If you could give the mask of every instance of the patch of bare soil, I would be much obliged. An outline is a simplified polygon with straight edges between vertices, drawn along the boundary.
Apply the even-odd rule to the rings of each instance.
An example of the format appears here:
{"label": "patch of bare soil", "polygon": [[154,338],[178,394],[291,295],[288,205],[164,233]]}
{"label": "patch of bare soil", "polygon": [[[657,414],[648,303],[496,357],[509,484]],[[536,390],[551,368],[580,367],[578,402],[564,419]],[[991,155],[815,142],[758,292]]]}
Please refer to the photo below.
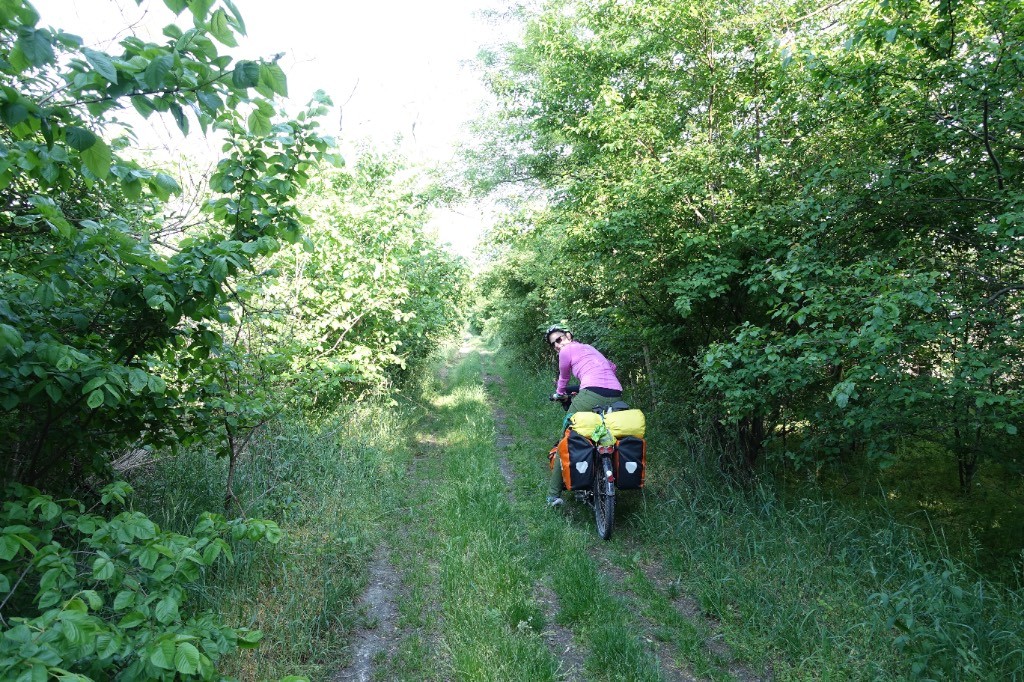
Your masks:
{"label": "patch of bare soil", "polygon": [[390,658],[401,640],[397,626],[398,617],[395,596],[401,586],[400,576],[388,560],[383,546],[379,546],[369,567],[370,578],[368,586],[360,601],[360,607],[363,612],[362,625],[354,634],[352,642],[352,664],[331,677],[332,682],[369,682],[372,678],[375,667],[383,659]]}
{"label": "patch of bare soil", "polygon": [[[496,446],[499,453],[498,466],[509,488],[508,499],[515,501],[514,492],[515,473],[504,453],[514,444],[515,440],[511,434],[507,421],[507,414],[502,408],[495,408],[494,413],[496,436]],[[504,393],[505,385],[504,379],[499,375],[490,374],[485,372],[483,378],[485,388],[493,394]]]}

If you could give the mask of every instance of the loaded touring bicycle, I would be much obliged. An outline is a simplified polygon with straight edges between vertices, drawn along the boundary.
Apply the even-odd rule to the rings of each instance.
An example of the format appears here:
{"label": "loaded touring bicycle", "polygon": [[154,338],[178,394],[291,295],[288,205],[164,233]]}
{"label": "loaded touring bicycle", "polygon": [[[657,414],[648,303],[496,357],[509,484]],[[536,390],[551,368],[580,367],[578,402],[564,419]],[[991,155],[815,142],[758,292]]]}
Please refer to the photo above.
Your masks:
{"label": "loaded touring bicycle", "polygon": [[[615,497],[618,490],[640,489],[644,486],[646,460],[645,419],[641,411],[621,401],[608,406],[600,407],[591,412],[578,412],[567,417],[563,425],[563,436],[549,454],[550,466],[555,467],[555,457],[560,459],[563,483],[566,489],[575,492],[576,498],[593,508],[599,536],[605,540],[610,539],[614,524]],[[571,393],[557,400],[567,411],[575,393]]]}

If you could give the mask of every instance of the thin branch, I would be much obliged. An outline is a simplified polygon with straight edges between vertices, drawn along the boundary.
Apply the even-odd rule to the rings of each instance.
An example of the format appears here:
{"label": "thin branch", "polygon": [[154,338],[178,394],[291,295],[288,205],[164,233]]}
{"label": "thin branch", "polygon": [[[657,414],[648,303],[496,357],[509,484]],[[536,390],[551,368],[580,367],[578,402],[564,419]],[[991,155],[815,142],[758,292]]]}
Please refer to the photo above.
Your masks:
{"label": "thin branch", "polygon": [[372,306],[361,313],[350,323],[330,349],[315,356],[317,358],[321,358],[336,350],[343,341],[345,337],[361,320],[365,315],[377,309],[377,306]]}
{"label": "thin branch", "polygon": [[1024,284],[1019,285],[1009,285],[999,290],[983,302],[981,304],[979,308],[985,307],[998,299],[1013,291],[1024,290]]}
{"label": "thin branch", "polygon": [[989,116],[989,101],[987,96],[983,101],[983,129],[985,148],[995,168],[998,188],[1001,192],[1004,188],[1004,181],[1000,164],[991,146],[988,126]]}
{"label": "thin branch", "polygon": [[30,561],[26,566],[24,570],[18,578],[13,587],[12,586],[7,595],[1,603],[0,601],[0,621],[5,627],[8,625],[7,621],[3,618],[2,613],[3,609],[12,596],[14,595],[19,585],[24,579],[32,567],[32,562]]}

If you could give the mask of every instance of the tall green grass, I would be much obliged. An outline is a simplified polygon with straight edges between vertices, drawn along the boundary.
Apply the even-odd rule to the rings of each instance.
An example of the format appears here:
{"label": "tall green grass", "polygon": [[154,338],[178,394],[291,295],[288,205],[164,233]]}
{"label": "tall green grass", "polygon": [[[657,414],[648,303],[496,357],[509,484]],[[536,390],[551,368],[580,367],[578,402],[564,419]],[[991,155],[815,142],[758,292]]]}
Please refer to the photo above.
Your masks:
{"label": "tall green grass", "polygon": [[[223,612],[228,621],[261,629],[266,637],[257,650],[240,653],[224,671],[241,679],[275,679],[288,674],[302,674],[318,680],[346,664],[347,633],[360,621],[355,602],[366,586],[367,564],[397,506],[401,506],[401,481],[410,456],[406,435],[422,411],[408,401],[396,406],[384,399],[344,409],[327,419],[313,420],[290,414],[258,433],[241,459],[234,488],[245,515],[273,519],[281,525],[286,537],[276,546],[235,545],[235,562],[209,575],[200,590],[203,604]],[[164,459],[135,481],[142,510],[163,526],[186,531],[202,510],[224,510],[226,464],[205,451],[196,450]]]}
{"label": "tall green grass", "polygon": [[436,444],[426,452],[433,465],[425,471],[432,479],[422,483],[431,496],[416,522],[409,527],[424,560],[421,570],[436,571],[438,604],[443,620],[441,628],[451,678],[466,680],[556,680],[557,662],[540,636],[544,618],[532,598],[533,579],[522,551],[519,526],[495,457],[495,435],[492,411],[481,386],[480,356],[476,352],[462,360],[428,398],[431,409],[430,420],[423,425],[434,435]]}
{"label": "tall green grass", "polygon": [[[267,637],[259,649],[237,655],[226,672],[248,681],[297,674],[323,680],[345,665],[352,629],[365,624],[357,606],[375,548],[382,546],[403,580],[396,594],[399,638],[377,662],[376,677],[389,680],[557,680],[565,667],[545,641],[545,630],[558,625],[572,632],[589,680],[660,680],[666,667],[682,668],[704,679],[733,680],[736,661],[758,674],[771,670],[775,680],[1011,679],[1024,677],[1022,592],[988,582],[948,556],[942,547],[884,510],[872,513],[823,499],[810,487],[795,496],[766,476],[738,489],[719,472],[720,446],[690,424],[683,405],[648,413],[649,468],[647,489],[619,495],[615,534],[608,544],[597,539],[591,511],[572,501],[561,511],[546,508],[547,452],[556,438],[563,413],[546,400],[551,377],[504,365],[501,357],[477,346],[459,358],[452,348],[446,366],[414,392],[352,407],[317,421],[290,414],[259,434],[242,459],[235,490],[246,515],[274,518],[287,534],[278,546],[235,545],[236,564],[217,568],[197,589],[204,605],[219,609],[232,623],[261,628]],[[200,511],[223,509],[225,466],[205,451],[169,457],[135,479],[137,504],[164,527],[187,532]],[[492,410],[502,408],[512,443],[499,454]],[[552,624],[537,599],[541,583],[554,589],[559,607]],[[485,367],[505,379],[485,392],[480,379]],[[511,491],[497,464],[506,456],[516,476]],[[695,618],[680,608],[680,594],[699,606]]]}
{"label": "tall green grass", "polygon": [[[720,471],[721,445],[707,432],[692,429],[693,418],[683,406],[668,406],[656,412],[648,410],[648,483],[645,492],[620,494],[612,548],[621,567],[630,570],[651,558],[648,573],[697,601],[703,614],[702,623],[682,623],[659,589],[641,574],[632,585],[641,610],[654,621],[699,674],[727,678],[726,664],[699,643],[713,632],[727,644],[733,654],[755,671],[772,669],[775,679],[1016,679],[1024,677],[1024,625],[1020,590],[989,582],[949,556],[942,543],[933,541],[887,513],[839,506],[808,486],[801,495],[783,494],[767,471],[749,486],[736,488]],[[553,415],[545,400],[552,377],[507,367],[501,370],[507,381],[508,413],[522,415],[526,428],[520,433],[537,459],[549,446],[562,414]],[[571,600],[572,608],[587,612],[586,602]],[[541,480],[544,472],[538,462],[530,475]],[[533,492],[537,501],[543,495],[538,483]],[[570,515],[573,524],[587,521]],[[569,619],[586,617],[564,612]]]}

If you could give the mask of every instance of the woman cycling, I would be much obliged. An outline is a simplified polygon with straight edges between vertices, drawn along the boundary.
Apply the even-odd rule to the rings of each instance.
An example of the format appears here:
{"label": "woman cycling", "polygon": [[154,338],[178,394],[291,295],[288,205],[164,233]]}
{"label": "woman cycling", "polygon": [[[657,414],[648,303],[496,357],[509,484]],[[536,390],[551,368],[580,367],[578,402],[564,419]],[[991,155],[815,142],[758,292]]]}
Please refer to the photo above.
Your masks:
{"label": "woman cycling", "polygon": [[[570,375],[579,378],[581,388],[570,404],[567,416],[583,411],[590,411],[597,407],[612,405],[621,400],[622,388],[615,374],[616,366],[592,346],[576,341],[568,330],[556,325],[549,328],[545,333],[545,340],[558,354],[559,375],[556,381],[556,391],[551,399],[560,400],[565,398]],[[561,505],[563,501],[559,496],[563,488],[561,462],[556,457],[556,466],[553,467],[548,492],[547,503],[553,507]]]}

